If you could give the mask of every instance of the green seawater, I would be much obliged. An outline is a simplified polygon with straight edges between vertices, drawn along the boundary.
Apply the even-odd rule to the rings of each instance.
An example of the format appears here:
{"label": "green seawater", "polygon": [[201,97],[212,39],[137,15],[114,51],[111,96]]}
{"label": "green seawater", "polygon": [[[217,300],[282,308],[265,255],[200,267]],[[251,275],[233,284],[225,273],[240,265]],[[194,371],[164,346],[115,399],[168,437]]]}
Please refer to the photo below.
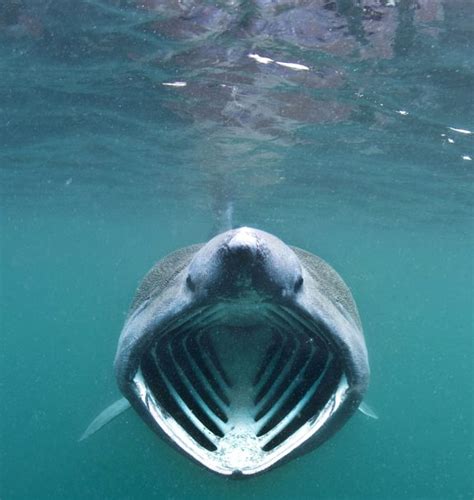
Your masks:
{"label": "green seawater", "polygon": [[[398,2],[396,7],[372,5],[383,17],[370,19],[350,2],[337,2],[340,12],[313,4],[314,18],[296,8],[261,12],[266,2],[206,2],[186,16],[160,7],[160,2],[106,1],[4,1],[0,7],[0,166],[1,170],[0,309],[0,499],[295,499],[472,499],[474,495],[473,189],[473,9],[471,2]],[[112,365],[120,330],[137,284],[154,262],[177,248],[209,239],[229,203],[233,208],[233,224],[254,226],[326,259],[350,285],[361,315],[370,358],[371,382],[366,401],[380,415],[376,422],[358,413],[322,447],[258,477],[240,481],[220,477],[200,468],[154,435],[132,410],[125,413],[85,442],[76,442],[92,419],[119,396]],[[256,62],[248,53],[307,66],[306,70]],[[324,35],[335,18],[346,36]],[[301,28],[286,31],[282,26],[291,21]],[[186,81],[186,87],[162,85]]]}

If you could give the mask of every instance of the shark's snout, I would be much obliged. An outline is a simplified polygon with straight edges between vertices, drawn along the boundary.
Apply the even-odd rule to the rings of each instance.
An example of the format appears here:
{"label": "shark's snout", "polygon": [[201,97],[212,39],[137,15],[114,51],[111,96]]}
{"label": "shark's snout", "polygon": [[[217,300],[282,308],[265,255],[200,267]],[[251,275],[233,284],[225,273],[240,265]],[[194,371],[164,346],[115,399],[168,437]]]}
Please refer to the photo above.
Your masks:
{"label": "shark's snout", "polygon": [[258,294],[262,297],[272,297],[277,300],[288,297],[298,291],[303,281],[301,266],[294,252],[279,240],[266,233],[251,228],[243,227],[218,236],[203,247],[194,257],[189,267],[189,273],[187,277],[188,287],[199,297],[204,298],[210,295],[215,296],[235,297],[249,294],[253,295]]}
{"label": "shark's snout", "polygon": [[241,260],[244,262],[255,262],[258,256],[258,240],[256,232],[248,228],[240,228],[235,232],[226,246],[228,251],[228,256],[235,259]]}

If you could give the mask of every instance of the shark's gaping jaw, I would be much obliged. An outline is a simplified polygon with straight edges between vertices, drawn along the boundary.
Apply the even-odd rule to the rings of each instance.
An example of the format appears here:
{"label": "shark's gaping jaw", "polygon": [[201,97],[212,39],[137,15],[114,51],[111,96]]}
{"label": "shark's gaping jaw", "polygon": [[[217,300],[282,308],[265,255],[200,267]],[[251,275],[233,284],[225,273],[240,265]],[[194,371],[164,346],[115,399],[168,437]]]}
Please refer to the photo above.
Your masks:
{"label": "shark's gaping jaw", "polygon": [[156,330],[140,355],[135,373],[130,379],[128,393],[133,405],[148,414],[148,420],[184,452],[209,469],[223,475],[253,475],[269,469],[307,442],[318,441],[335,418],[349,391],[344,362],[327,332],[320,325],[287,306],[277,305],[256,299],[230,300],[196,309]]}

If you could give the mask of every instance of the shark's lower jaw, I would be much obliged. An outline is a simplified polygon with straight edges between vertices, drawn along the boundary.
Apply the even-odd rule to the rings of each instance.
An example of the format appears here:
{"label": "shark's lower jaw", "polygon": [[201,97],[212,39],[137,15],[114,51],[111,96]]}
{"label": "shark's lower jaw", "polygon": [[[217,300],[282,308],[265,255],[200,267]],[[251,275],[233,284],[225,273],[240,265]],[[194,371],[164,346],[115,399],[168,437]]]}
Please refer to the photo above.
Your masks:
{"label": "shark's lower jaw", "polygon": [[270,468],[317,434],[343,402],[348,386],[343,367],[333,348],[319,329],[287,308],[261,304],[248,305],[235,303],[202,309],[156,333],[154,341],[143,356],[133,380],[133,390],[156,424],[181,449],[209,469],[223,475],[253,475]]}

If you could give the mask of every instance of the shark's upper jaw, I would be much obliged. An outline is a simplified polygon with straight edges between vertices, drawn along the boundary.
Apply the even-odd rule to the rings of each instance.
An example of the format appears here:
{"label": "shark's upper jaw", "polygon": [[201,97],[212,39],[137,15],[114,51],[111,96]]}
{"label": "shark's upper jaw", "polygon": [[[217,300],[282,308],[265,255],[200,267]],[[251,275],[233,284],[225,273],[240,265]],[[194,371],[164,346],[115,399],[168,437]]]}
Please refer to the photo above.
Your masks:
{"label": "shark's upper jaw", "polygon": [[224,475],[253,475],[270,468],[319,433],[337,411],[346,398],[348,386],[343,362],[325,332],[313,322],[285,306],[248,301],[232,301],[200,308],[156,331],[152,341],[143,353],[131,383],[131,393],[157,426],[182,450],[207,468]]}

